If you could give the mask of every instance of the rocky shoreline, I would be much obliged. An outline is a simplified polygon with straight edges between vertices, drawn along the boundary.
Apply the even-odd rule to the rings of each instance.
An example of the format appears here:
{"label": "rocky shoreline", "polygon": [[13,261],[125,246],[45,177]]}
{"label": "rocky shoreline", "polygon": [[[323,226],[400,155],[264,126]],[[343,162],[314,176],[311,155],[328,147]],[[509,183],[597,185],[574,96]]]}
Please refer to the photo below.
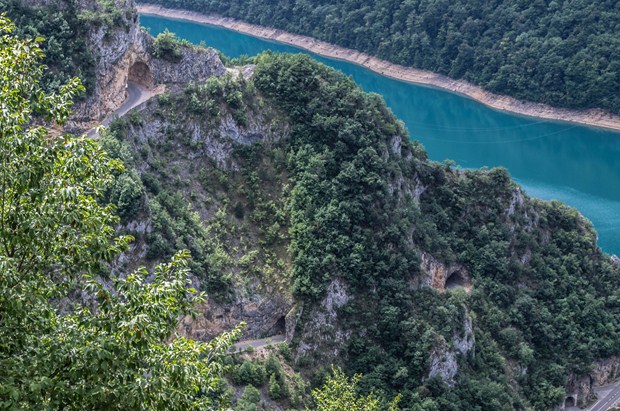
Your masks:
{"label": "rocky shoreline", "polygon": [[145,4],[137,5],[139,13],[214,25],[222,27],[242,33],[299,47],[309,51],[326,57],[339,59],[363,66],[382,75],[404,81],[432,86],[467,96],[492,108],[532,117],[563,121],[616,130],[620,130],[620,116],[614,115],[599,109],[575,110],[552,107],[544,104],[522,101],[511,97],[494,94],[484,90],[480,87],[464,81],[452,79],[446,76],[423,70],[397,65],[367,54],[333,45],[310,37],[288,33],[281,30],[254,25],[233,19],[181,10],[164,8],[160,6]]}

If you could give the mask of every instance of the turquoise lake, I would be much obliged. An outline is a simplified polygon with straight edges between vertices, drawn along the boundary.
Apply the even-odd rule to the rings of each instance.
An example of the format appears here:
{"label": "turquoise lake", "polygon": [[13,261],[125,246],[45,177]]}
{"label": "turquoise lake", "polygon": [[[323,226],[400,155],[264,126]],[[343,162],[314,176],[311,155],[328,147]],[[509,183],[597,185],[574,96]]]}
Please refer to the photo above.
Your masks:
{"label": "turquoise lake", "polygon": [[381,94],[390,108],[406,125],[412,138],[423,143],[431,159],[439,161],[451,159],[464,168],[473,168],[501,166],[507,168],[513,177],[529,195],[540,198],[560,200],[576,208],[593,223],[599,234],[599,244],[606,252],[620,255],[620,132],[521,116],[494,110],[466,97],[434,88],[391,79],[354,64],[322,57],[292,46],[265,40],[217,27],[141,14],[141,23],[155,36],[166,28],[183,38],[195,43],[202,42],[221,51],[227,56],[254,55],[265,50],[310,54],[318,60],[351,76],[364,90]]}

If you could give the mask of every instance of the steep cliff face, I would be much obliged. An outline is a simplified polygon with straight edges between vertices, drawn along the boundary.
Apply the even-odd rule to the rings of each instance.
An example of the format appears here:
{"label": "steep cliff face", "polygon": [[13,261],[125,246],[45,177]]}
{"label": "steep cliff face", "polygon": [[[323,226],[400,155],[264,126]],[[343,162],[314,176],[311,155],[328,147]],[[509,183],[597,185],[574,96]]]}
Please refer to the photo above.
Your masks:
{"label": "steep cliff face", "polygon": [[[229,112],[225,113],[218,119],[217,124],[205,124],[202,120],[191,118],[182,124],[160,116],[162,105],[156,101],[151,101],[141,113],[142,120],[137,124],[130,124],[128,131],[134,149],[146,152],[147,162],[137,162],[135,166],[142,171],[152,169],[149,164],[157,153],[153,148],[161,146],[172,139],[172,145],[174,152],[168,154],[188,164],[192,161],[212,162],[216,164],[218,168],[225,170],[239,170],[240,167],[233,154],[236,147],[262,141],[273,141],[281,137],[277,134],[283,130],[273,131],[260,115],[250,116],[248,122],[242,126],[238,124]],[[181,177],[187,179],[193,177],[187,167],[178,167]],[[165,95],[162,100],[166,99]]]}
{"label": "steep cliff face", "polygon": [[569,374],[567,385],[566,384],[568,394],[576,396],[577,400],[579,406],[584,407],[597,397],[594,391],[594,386],[603,386],[620,379],[620,357],[614,356],[608,358],[597,360],[593,365],[592,371],[587,375],[577,375],[573,373]]}
{"label": "steep cliff face", "polygon": [[620,377],[620,356],[614,356],[609,358],[596,361],[593,371],[590,374],[592,378],[594,385],[604,385],[616,380]]}
{"label": "steep cliff face", "polygon": [[345,283],[339,279],[333,279],[329,285],[325,296],[318,304],[308,308],[305,318],[302,311],[299,316],[304,320],[299,322],[299,329],[292,332],[287,332],[287,339],[298,342],[296,353],[297,362],[303,358],[305,362],[310,359],[314,362],[319,362],[323,359],[328,358],[335,359],[339,357],[346,345],[351,333],[339,318],[338,311],[342,308],[351,300],[352,296]]}
{"label": "steep cliff face", "polygon": [[471,291],[471,280],[466,268],[461,264],[455,263],[447,265],[439,261],[428,253],[421,252],[421,271],[426,275],[420,276],[415,278],[422,287],[431,287],[441,292],[445,291],[448,288],[454,288],[461,287]]}
{"label": "steep cliff face", "polygon": [[[94,56],[96,77],[94,89],[88,91],[90,96],[74,108],[74,121],[87,123],[100,120],[121,105],[125,101],[127,79],[130,67],[134,62],[147,59],[147,53],[146,46],[147,36],[140,32],[137,12],[135,10],[133,1],[118,1],[115,5],[119,11],[119,20],[111,24],[100,22],[94,22],[88,26],[87,43]],[[103,8],[97,1],[82,1],[79,8],[83,11],[89,11],[95,13],[103,12]]]}
{"label": "steep cliff face", "polygon": [[[120,106],[127,98],[126,87],[128,80],[138,83],[147,88],[151,88],[161,84],[169,85],[186,84],[191,81],[202,82],[213,76],[223,75],[226,70],[215,50],[208,48],[201,48],[185,45],[181,47],[181,57],[173,62],[153,57],[153,38],[140,30],[139,16],[132,1],[118,1],[115,5],[120,11],[120,20],[113,24],[93,23],[88,27],[87,42],[95,57],[96,82],[87,99],[81,102],[75,107],[73,119],[77,126],[83,128],[102,119]],[[101,5],[93,0],[80,5],[82,11],[87,10],[95,13],[101,11]]]}
{"label": "steep cliff face", "polygon": [[263,338],[286,334],[285,319],[292,306],[292,299],[278,293],[266,293],[256,288],[249,297],[240,296],[235,298],[232,303],[211,302],[195,308],[199,313],[195,318],[187,317],[182,320],[179,329],[181,335],[195,340],[206,341],[210,340],[224,332],[235,328],[242,322],[246,324],[243,333],[244,339],[252,339]]}
{"label": "steep cliff face", "polygon": [[[153,78],[155,83],[164,84],[168,84],[185,85],[191,82],[201,83],[214,76],[221,76],[226,72],[226,68],[221,61],[216,50],[210,48],[192,47],[186,46],[181,48],[181,57],[178,61],[172,62],[152,57],[147,61],[151,69]],[[147,44],[148,42],[147,51],[152,46],[152,38],[148,36]]]}
{"label": "steep cliff face", "polygon": [[[586,298],[597,301],[609,293],[618,273],[595,246],[595,234],[582,216],[556,203],[543,203],[526,197],[503,170],[464,171],[428,161],[421,145],[409,142],[407,134],[378,97],[364,94],[348,80],[304,57],[260,56],[252,66],[227,70],[212,49],[181,48],[181,57],[173,62],[152,56],[152,40],[137,30],[137,20],[126,29],[105,33],[94,30],[92,41],[101,48],[98,66],[103,76],[93,97],[90,115],[103,115],[121,101],[117,97],[128,79],[150,86],[165,82],[170,90],[115,125],[103,143],[131,167],[111,193],[123,217],[125,230],[137,236],[134,248],[120,265],[152,264],[180,248],[189,248],[194,256],[195,285],[213,296],[195,320],[184,319],[181,332],[193,338],[208,338],[245,320],[248,339],[286,332],[299,364],[313,366],[336,361],[385,384],[386,389],[437,390],[436,380],[465,397],[473,379],[490,390],[502,390],[503,400],[517,408],[523,395],[507,387],[522,384],[534,400],[550,394],[536,392],[537,387],[560,381],[545,374],[547,364],[564,376],[578,360],[581,347],[568,331],[573,321],[586,330],[590,323],[573,306]],[[601,345],[596,356],[610,356],[612,345]],[[569,284],[586,282],[584,298]],[[507,364],[523,372],[504,378]],[[398,367],[398,377],[387,377],[386,367]],[[544,334],[530,327],[533,321],[544,326]],[[605,316],[614,312],[600,309],[596,315]]]}
{"label": "steep cliff face", "polygon": [[475,345],[475,336],[473,330],[472,320],[467,310],[464,310],[462,330],[453,336],[450,344],[442,338],[440,343],[435,345],[429,355],[431,364],[428,375],[429,379],[439,377],[442,381],[450,386],[454,386],[456,382],[455,378],[458,372],[458,359],[466,359],[468,355],[473,357]]}
{"label": "steep cliff face", "polygon": [[[125,149],[118,150],[133,153],[124,158],[134,174],[146,184],[134,206],[137,211],[124,222],[125,230],[137,237],[131,251],[123,257],[125,265],[153,264],[167,257],[166,253],[156,250],[163,239],[172,241],[171,251],[181,247],[188,247],[200,262],[195,268],[195,286],[209,292],[209,302],[197,308],[199,313],[196,318],[184,318],[179,329],[182,335],[201,340],[208,340],[245,322],[244,338],[260,338],[286,333],[286,316],[293,306],[288,273],[288,256],[277,238],[281,233],[271,231],[267,238],[257,219],[265,220],[263,207],[272,207],[281,195],[282,181],[275,180],[270,160],[255,157],[262,164],[257,166],[248,157],[255,146],[273,147],[288,136],[288,128],[278,122],[276,113],[267,108],[257,109],[259,103],[247,99],[228,105],[225,96],[206,97],[207,89],[221,90],[231,88],[230,95],[235,95],[238,84],[243,82],[243,70],[226,71],[210,49],[184,55],[179,64],[202,55],[203,66],[184,74],[175,74],[173,63],[150,60],[154,79],[167,79],[172,91],[146,103],[138,114],[111,126],[112,132]],[[199,76],[212,76],[207,86],[183,86],[190,82],[180,77],[193,74]],[[181,234],[186,224],[195,224],[192,234]],[[180,208],[172,209],[167,199],[178,198]],[[256,172],[272,181],[255,180]],[[177,236],[167,237],[167,233],[173,226]],[[222,211],[235,209],[235,216]],[[205,105],[219,99],[210,109]],[[202,255],[207,248],[212,255]],[[253,204],[248,206],[248,196]]]}

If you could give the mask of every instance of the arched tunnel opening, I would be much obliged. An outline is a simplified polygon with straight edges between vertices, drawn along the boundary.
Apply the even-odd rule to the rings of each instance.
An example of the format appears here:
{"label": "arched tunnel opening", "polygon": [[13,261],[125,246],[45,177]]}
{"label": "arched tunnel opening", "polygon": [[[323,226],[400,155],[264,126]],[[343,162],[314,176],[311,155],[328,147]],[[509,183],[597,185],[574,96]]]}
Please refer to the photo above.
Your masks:
{"label": "arched tunnel opening", "polygon": [[565,403],[565,408],[568,407],[574,407],[576,406],[576,402],[574,397],[569,396],[569,397],[566,398]]}
{"label": "arched tunnel opening", "polygon": [[450,290],[448,289],[464,288],[468,286],[469,282],[463,273],[459,269],[451,274],[449,276],[446,280],[445,289]]}
{"label": "arched tunnel opening", "polygon": [[136,83],[144,87],[149,88],[154,86],[152,73],[149,67],[145,62],[138,61],[130,66],[127,78],[128,82]]}
{"label": "arched tunnel opening", "polygon": [[285,316],[281,316],[275,323],[270,331],[271,335],[284,335],[286,332],[286,321]]}

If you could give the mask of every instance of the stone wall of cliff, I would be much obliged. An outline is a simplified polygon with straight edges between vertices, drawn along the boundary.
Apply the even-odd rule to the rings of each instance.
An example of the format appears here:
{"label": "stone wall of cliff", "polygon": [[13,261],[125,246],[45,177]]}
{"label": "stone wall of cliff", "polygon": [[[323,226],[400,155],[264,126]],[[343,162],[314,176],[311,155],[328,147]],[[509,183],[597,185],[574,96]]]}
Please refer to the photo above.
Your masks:
{"label": "stone wall of cliff", "polygon": [[[133,0],[125,2],[119,0],[116,6],[121,8],[122,23],[113,26],[102,24],[93,24],[89,27],[87,42],[94,55],[96,64],[96,83],[94,89],[89,91],[89,97],[75,106],[72,125],[82,129],[94,125],[118,108],[127,98],[126,87],[128,80],[139,82],[148,89],[160,84],[171,85],[186,84],[191,81],[202,82],[212,76],[222,75],[226,70],[216,51],[210,48],[194,47],[186,45],[182,47],[179,61],[172,62],[157,58],[152,53],[153,38],[147,33],[141,31],[139,18]],[[97,2],[87,2],[81,7],[96,10],[99,6]]]}
{"label": "stone wall of cliff", "polygon": [[[218,218],[218,211],[226,207],[232,208],[231,200],[243,196],[248,182],[244,176],[249,172],[238,154],[245,147],[258,144],[275,145],[279,140],[288,136],[288,129],[283,125],[277,125],[268,109],[257,111],[247,109],[242,120],[236,118],[233,110],[225,104],[219,106],[217,116],[192,112],[178,106],[192,100],[188,95],[196,90],[186,87],[190,76],[222,78],[219,84],[223,84],[248,70],[226,70],[212,49],[201,51],[186,51],[180,62],[202,61],[184,74],[175,72],[175,63],[154,59],[148,60],[154,79],[165,79],[171,91],[144,104],[141,108],[139,121],[123,121],[121,140],[128,146],[133,158],[128,165],[139,177],[154,176],[164,184],[164,190],[172,195],[180,195],[197,215],[206,232],[210,231],[209,224]],[[229,222],[231,233],[221,247],[226,248],[230,261],[226,269],[230,275],[231,282],[228,298],[210,298],[207,303],[197,308],[199,314],[194,318],[183,318],[179,330],[182,335],[199,340],[208,340],[245,322],[244,338],[260,338],[285,333],[286,317],[293,305],[286,273],[279,271],[273,273],[264,259],[272,259],[261,248],[260,226],[250,218],[234,218],[230,216]],[[136,242],[118,265],[155,264],[158,259],[150,258],[148,237],[154,232],[153,210],[149,206],[156,194],[146,191],[143,211],[124,223],[124,229],[136,236]],[[210,182],[199,182],[202,171],[207,180],[217,180],[216,174],[227,175],[224,192],[206,187]],[[209,271],[196,274],[194,285],[200,289],[209,279]],[[253,256],[252,267],[246,267],[248,256]],[[264,191],[269,191],[268,183],[262,183]],[[280,181],[276,181],[277,189],[281,190]],[[165,115],[171,109],[176,115]],[[270,198],[277,195],[277,191],[269,194]],[[286,251],[282,249],[277,252],[282,256]],[[288,270],[285,266],[276,270]]]}

